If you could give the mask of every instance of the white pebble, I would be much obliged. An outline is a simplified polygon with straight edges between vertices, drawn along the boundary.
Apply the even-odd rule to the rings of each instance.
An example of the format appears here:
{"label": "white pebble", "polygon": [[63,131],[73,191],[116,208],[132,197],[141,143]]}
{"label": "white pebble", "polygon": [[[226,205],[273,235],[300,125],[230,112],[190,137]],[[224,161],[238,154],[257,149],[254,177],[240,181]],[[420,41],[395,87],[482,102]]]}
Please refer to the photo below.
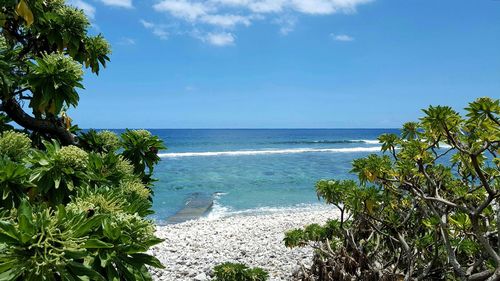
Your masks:
{"label": "white pebble", "polygon": [[313,223],[321,224],[330,219],[338,217],[338,212],[334,207],[326,206],[318,209],[298,209],[293,211],[265,215],[235,216],[212,220],[205,218],[172,225],[158,226],[156,235],[166,241],[150,249],[149,253],[155,256],[165,265],[165,269],[155,270],[152,280],[192,280],[201,281],[210,280],[209,274],[214,266],[224,262],[240,262],[252,267],[260,267],[268,271],[270,275],[269,281],[292,280],[292,275],[299,267],[299,263],[306,262],[305,267],[310,266],[313,250],[309,247],[289,249],[284,246],[283,239],[286,231]]}

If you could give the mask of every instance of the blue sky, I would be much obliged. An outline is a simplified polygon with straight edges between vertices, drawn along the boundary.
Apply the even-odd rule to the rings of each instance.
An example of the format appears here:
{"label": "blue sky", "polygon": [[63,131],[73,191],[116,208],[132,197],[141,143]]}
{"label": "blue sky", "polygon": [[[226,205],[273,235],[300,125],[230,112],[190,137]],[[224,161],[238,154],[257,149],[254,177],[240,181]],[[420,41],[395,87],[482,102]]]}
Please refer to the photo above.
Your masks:
{"label": "blue sky", "polygon": [[113,53],[109,65],[98,77],[86,75],[78,109],[70,111],[71,118],[83,128],[326,128],[366,128],[397,127],[422,115],[420,109],[434,103],[462,108],[470,101],[481,96],[500,98],[500,1],[490,0],[372,0],[146,0],[73,0],[73,4],[85,10],[92,20],[92,33],[102,32],[112,45]]}

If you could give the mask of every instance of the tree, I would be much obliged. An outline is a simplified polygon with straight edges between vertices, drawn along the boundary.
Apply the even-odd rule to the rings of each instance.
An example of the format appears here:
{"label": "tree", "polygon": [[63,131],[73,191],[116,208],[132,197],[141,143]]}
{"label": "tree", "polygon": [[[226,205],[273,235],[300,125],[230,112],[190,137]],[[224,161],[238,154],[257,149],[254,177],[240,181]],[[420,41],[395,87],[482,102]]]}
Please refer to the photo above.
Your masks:
{"label": "tree", "polygon": [[500,101],[487,98],[479,98],[467,107],[465,118],[448,106],[432,106],[424,110],[425,116],[418,122],[405,123],[401,131],[401,135],[385,134],[379,137],[383,154],[372,155],[354,161],[352,172],[358,176],[359,182],[351,180],[321,180],[316,185],[317,194],[327,202],[338,207],[340,211],[340,218],[332,220],[323,226],[311,225],[303,229],[295,229],[287,233],[284,242],[289,247],[311,244],[317,249],[312,268],[303,274],[304,280],[422,280],[436,279],[447,280],[500,280],[500,157]]}
{"label": "tree", "polygon": [[[162,240],[154,236],[155,224],[146,217],[152,213],[151,188],[153,170],[159,159],[157,152],[165,147],[159,138],[144,130],[127,130],[119,136],[109,131],[89,131],[75,136],[76,130],[66,112],[69,107],[78,105],[79,95],[76,89],[82,88],[83,65],[97,75],[108,59],[110,47],[101,35],[89,36],[86,31],[90,24],[82,11],[65,4],[64,0],[0,0],[0,101],[0,171],[0,280],[16,281],[27,280],[152,280],[147,266],[162,268],[161,263],[145,251]],[[11,120],[23,127],[21,131],[8,124]],[[23,110],[29,107],[30,115]]]}
{"label": "tree", "polygon": [[[102,35],[91,36],[87,33],[90,23],[82,11],[65,4],[65,0],[1,0],[0,13],[0,95],[1,101],[0,110],[15,122],[25,128],[48,138],[58,139],[64,145],[75,144],[75,137],[71,130],[71,120],[65,112],[70,106],[78,106],[79,95],[76,89],[82,89],[83,66],[89,68],[91,72],[97,74],[109,59],[110,47]],[[29,102],[27,106],[32,112],[25,112],[23,106],[25,101]]]}

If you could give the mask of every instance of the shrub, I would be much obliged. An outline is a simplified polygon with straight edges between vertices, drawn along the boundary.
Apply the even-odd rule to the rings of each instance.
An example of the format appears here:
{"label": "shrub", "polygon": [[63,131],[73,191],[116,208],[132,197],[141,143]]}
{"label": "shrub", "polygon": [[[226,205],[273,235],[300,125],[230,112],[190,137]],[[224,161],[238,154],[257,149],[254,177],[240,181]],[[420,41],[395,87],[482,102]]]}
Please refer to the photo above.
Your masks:
{"label": "shrub", "polygon": [[[152,202],[145,184],[150,184],[153,167],[159,160],[156,152],[164,147],[162,141],[145,130],[124,134],[122,139],[110,131],[90,131],[77,136],[78,126],[73,124],[67,112],[68,108],[77,106],[80,98],[77,89],[82,89],[84,68],[97,75],[109,60],[110,46],[102,35],[89,35],[90,23],[83,11],[67,4],[65,0],[3,0],[0,9],[0,228],[0,280],[12,281],[31,280],[152,280],[146,266],[163,267],[157,259],[145,253],[151,246],[160,242],[154,235],[154,224],[144,217],[152,213]],[[10,121],[23,127],[25,134],[14,131]],[[21,104],[25,100],[29,100],[29,104]]]}
{"label": "shrub", "polygon": [[66,146],[59,149],[55,151],[55,165],[60,167],[64,169],[72,169],[76,171],[85,170],[87,166],[88,162],[88,153],[79,148],[73,145],[69,145],[71,146]]}
{"label": "shrub", "polygon": [[144,218],[152,213],[152,204],[149,197],[150,193],[141,180],[141,175],[134,174],[133,165],[121,156],[113,153],[99,154],[93,152],[89,153],[75,146],[60,146],[57,141],[49,142],[44,141],[44,150],[30,149],[28,154],[18,163],[5,157],[0,159],[0,187],[3,193],[0,226],[0,280],[60,280],[61,275],[71,280],[150,280],[150,275],[146,266],[163,267],[157,259],[144,253],[153,245],[162,241],[154,236],[155,228],[153,222]]}
{"label": "shrub", "polygon": [[157,154],[159,150],[166,148],[158,137],[151,135],[151,133],[145,130],[127,130],[121,135],[123,150],[122,155],[134,165],[134,172],[141,175],[144,183],[148,185],[152,181],[151,177],[155,165],[159,162],[160,158]]}
{"label": "shrub", "polygon": [[8,157],[13,161],[18,161],[24,157],[28,152],[31,147],[31,140],[26,134],[18,132],[11,130],[1,132],[0,137],[0,155]]}
{"label": "shrub", "polygon": [[442,106],[430,107],[424,111],[425,115],[420,121],[404,124],[401,135],[387,134],[379,136],[382,154],[374,154],[354,161],[352,172],[358,176],[359,183],[351,180],[321,180],[316,183],[317,196],[339,208],[340,218],[328,222],[325,226],[312,225],[285,233],[284,244],[289,247],[311,245],[316,249],[312,268],[303,276],[305,280],[498,280],[500,276],[500,233],[499,229],[500,213],[499,197],[500,191],[500,162],[498,156],[500,145],[500,101],[487,98],[481,98],[469,104],[465,110],[467,114],[465,119],[449,107]]}
{"label": "shrub", "polygon": [[13,213],[11,219],[0,221],[0,238],[4,245],[0,248],[1,280],[48,280],[57,280],[62,276],[76,280],[80,279],[80,276],[87,276],[95,280],[106,280],[101,275],[91,268],[85,260],[92,248],[101,246],[97,240],[89,239],[87,235],[100,223],[100,217],[95,217],[88,220],[84,214],[76,215],[68,214],[62,205],[55,210],[41,207],[33,209],[27,201],[23,200],[18,209],[17,214]]}
{"label": "shrub", "polygon": [[134,169],[132,164],[121,156],[114,153],[99,154],[95,153],[90,153],[88,167],[92,185],[103,185],[118,186],[122,180],[126,180],[133,179],[138,177],[134,175]]}
{"label": "shrub", "polygon": [[50,142],[44,141],[45,151],[39,150],[35,150],[30,156],[29,160],[32,170],[31,181],[36,184],[37,194],[54,206],[58,204],[69,202],[69,196],[75,193],[75,187],[83,187],[88,185],[88,174],[86,169],[88,162],[88,154],[79,148],[74,146],[61,147],[56,141]]}
{"label": "shrub", "polygon": [[213,270],[215,281],[264,281],[268,279],[268,273],[262,269],[257,267],[251,268],[243,264],[239,263],[230,263],[228,262],[215,266]]}
{"label": "shrub", "polygon": [[29,189],[35,186],[29,179],[30,177],[31,170],[27,168],[22,164],[17,163],[12,161],[8,158],[0,158],[0,204],[3,208],[8,209],[18,205],[22,199],[26,198],[28,194]]}
{"label": "shrub", "polygon": [[81,146],[86,150],[95,152],[100,153],[105,153],[114,152],[120,148],[120,139],[115,133],[108,130],[104,130],[98,132],[94,130],[90,130],[87,132],[79,135],[79,141]]}

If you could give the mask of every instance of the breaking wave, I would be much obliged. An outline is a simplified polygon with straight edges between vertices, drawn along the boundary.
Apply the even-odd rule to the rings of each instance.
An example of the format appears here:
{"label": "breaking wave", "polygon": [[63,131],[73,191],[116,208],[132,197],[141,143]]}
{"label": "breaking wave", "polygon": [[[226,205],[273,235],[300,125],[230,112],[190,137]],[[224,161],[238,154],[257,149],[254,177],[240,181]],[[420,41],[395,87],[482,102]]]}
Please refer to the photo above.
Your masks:
{"label": "breaking wave", "polygon": [[285,141],[273,142],[273,144],[354,144],[358,143],[369,144],[379,144],[379,140],[297,140],[295,141]]}
{"label": "breaking wave", "polygon": [[316,152],[331,153],[342,153],[365,152],[376,152],[380,151],[380,146],[376,146],[372,147],[360,147],[338,148],[302,148],[284,149],[262,150],[247,150],[225,151],[199,152],[191,152],[169,153],[160,153],[157,155],[161,158],[193,157],[224,156],[242,156],[255,155],[278,154],[283,154],[306,153]]}

